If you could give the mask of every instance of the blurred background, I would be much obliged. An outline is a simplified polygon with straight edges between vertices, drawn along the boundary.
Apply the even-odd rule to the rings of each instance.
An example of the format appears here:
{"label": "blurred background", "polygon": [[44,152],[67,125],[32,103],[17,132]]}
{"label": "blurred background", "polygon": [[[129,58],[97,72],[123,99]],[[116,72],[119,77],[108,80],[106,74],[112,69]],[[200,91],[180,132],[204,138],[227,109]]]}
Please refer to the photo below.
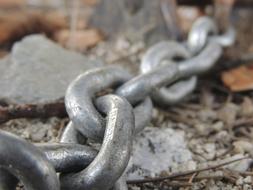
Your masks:
{"label": "blurred background", "polygon": [[[167,108],[155,108],[150,126],[155,130],[162,130],[151,137],[146,139],[149,148],[141,148],[149,151],[150,146],[157,145],[159,149],[161,139],[171,140],[172,144],[164,144],[169,156],[163,159],[159,159],[159,154],[152,157],[142,156],[140,162],[150,166],[150,162],[162,164],[160,173],[169,167],[168,172],[196,169],[199,164],[219,163],[219,161],[246,155],[253,155],[253,67],[253,0],[247,0],[0,0],[0,124],[1,128],[16,134],[32,142],[57,142],[69,120],[64,105],[64,100],[65,91],[70,82],[79,74],[87,70],[88,66],[96,66],[98,61],[108,64],[122,65],[126,69],[135,74],[139,73],[139,68],[142,56],[148,49],[152,45],[163,40],[185,41],[194,21],[204,15],[209,15],[217,22],[220,34],[224,34],[231,25],[235,28],[237,34],[235,44],[226,48],[218,62],[212,70],[199,78],[197,88],[186,100]],[[224,176],[211,177],[212,170],[203,178],[196,178],[198,188],[194,188],[195,183],[190,185],[192,189],[233,189],[252,189],[252,179],[253,173],[252,163],[239,162],[239,166],[230,171],[221,170]],[[141,189],[170,189],[170,183],[148,185]],[[181,147],[189,152],[191,156],[186,158],[186,166],[179,160],[186,155]],[[32,34],[42,34],[55,43],[50,42],[44,38],[27,37]],[[189,190],[184,184],[173,184],[179,188]],[[170,130],[169,139],[163,131],[166,127]],[[177,159],[173,155],[176,151],[180,155]],[[182,138],[182,142],[178,142],[177,134]],[[241,173],[233,171],[239,167]],[[170,153],[170,145],[175,152]],[[154,143],[149,144],[155,135]],[[180,148],[176,147],[174,142],[178,143]],[[165,135],[160,138],[159,134]]]}
{"label": "blurred background", "polygon": [[239,50],[245,52],[253,48],[249,45],[252,28],[252,12],[253,2],[250,0],[204,0],[200,1],[194,0],[158,0],[152,1],[136,0],[0,0],[0,7],[1,11],[0,18],[0,44],[2,48],[1,54],[5,54],[5,50],[9,50],[14,42],[29,34],[36,33],[43,33],[63,46],[78,51],[84,51],[95,46],[103,40],[114,39],[121,35],[125,36],[129,41],[133,41],[142,40],[149,45],[163,39],[184,39],[192,24],[197,17],[207,14],[215,17],[222,33],[231,24],[235,25],[238,31],[237,45],[240,47]]}

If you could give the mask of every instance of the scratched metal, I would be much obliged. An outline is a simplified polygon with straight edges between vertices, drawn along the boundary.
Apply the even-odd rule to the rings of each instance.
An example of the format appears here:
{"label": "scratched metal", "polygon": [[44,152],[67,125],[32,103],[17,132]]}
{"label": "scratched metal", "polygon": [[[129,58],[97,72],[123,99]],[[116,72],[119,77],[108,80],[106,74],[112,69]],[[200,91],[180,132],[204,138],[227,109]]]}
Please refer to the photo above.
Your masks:
{"label": "scratched metal", "polygon": [[[18,137],[6,132],[0,131],[0,168],[5,169],[1,171],[0,181],[1,182],[0,187],[5,187],[2,189],[11,190],[17,180],[12,181],[13,186],[8,185],[13,179],[10,178],[9,174],[7,174],[9,180],[4,181],[1,178],[6,178],[3,171],[7,171],[13,175],[21,181],[24,185],[27,190],[46,190],[44,189],[53,190],[60,190],[60,184],[57,176],[55,171],[53,167],[47,159],[45,155],[41,152],[33,145]],[[32,175],[32,180],[30,179]],[[2,183],[7,183],[7,185]]]}
{"label": "scratched metal", "polygon": [[41,144],[36,144],[37,147],[44,153],[46,157],[52,165],[55,168],[56,172],[64,173],[69,172],[74,172],[79,171],[85,168],[93,161],[97,154],[96,150],[88,146],[76,144],[68,143],[54,143],[46,144],[48,143],[45,143]]}
{"label": "scratched metal", "polygon": [[231,25],[224,34],[218,35],[218,29],[216,24],[212,18],[205,16],[198,18],[197,20],[193,25],[189,33],[187,41],[187,46],[192,53],[195,54],[199,53],[204,47],[208,42],[215,42],[222,46],[223,47],[227,47],[233,45],[235,41],[236,34],[235,30]]}
{"label": "scratched metal", "polygon": [[[45,143],[41,144],[36,144],[40,151],[44,153],[47,159],[55,169],[55,171],[63,173],[80,171],[86,167],[93,161],[97,154],[97,151],[87,146],[75,144],[57,143],[53,143],[49,144]],[[15,164],[8,164],[15,169],[13,172],[11,168],[3,166],[4,162],[1,162],[0,179],[0,189],[7,190],[15,190],[19,179],[24,183],[26,188],[35,189],[39,189],[40,183],[46,183],[43,180],[37,181],[35,185],[31,186],[30,182],[27,182],[31,175],[35,173],[37,174],[35,177],[37,176],[40,170],[33,172],[29,170],[30,165],[24,159],[20,157],[15,163],[11,160],[8,160],[9,163],[13,163]],[[37,165],[39,161],[42,168],[44,167],[40,160],[39,156],[43,158],[40,154],[38,157],[38,150],[34,152],[35,148],[34,146],[32,151],[24,148],[23,144],[28,144],[31,149],[32,145],[18,137],[9,134],[4,132],[0,133],[1,139],[5,140],[5,143],[1,144],[2,146],[6,146],[6,148],[10,148],[9,147],[6,140],[7,137],[11,142],[19,142],[19,146],[21,146],[23,154],[30,153],[26,155],[30,157],[26,158],[32,160],[36,158],[33,165]],[[25,162],[27,168],[22,172],[18,172],[20,168],[16,168],[16,165],[20,162]],[[48,176],[54,180],[56,179],[51,174]],[[9,159],[8,154],[7,154],[5,159]],[[5,139],[3,139],[1,135],[5,135]],[[47,171],[46,164],[44,170]],[[33,153],[33,156],[29,155]],[[48,174],[42,174],[45,176]],[[51,187],[52,190],[54,187]],[[29,183],[28,185],[25,183]],[[17,159],[16,158],[11,159]]]}
{"label": "scratched metal", "polygon": [[101,147],[98,154],[91,164],[86,168],[80,172],[76,173],[69,174],[65,174],[61,176],[61,186],[63,190],[75,189],[76,190],[102,189],[106,190],[112,188],[115,183],[119,178],[122,174],[126,167],[130,158],[130,155],[132,147],[132,142],[134,127],[134,116],[133,111],[131,106],[126,99],[120,97],[115,95],[108,95],[106,96],[102,96],[95,100],[95,104],[99,111],[107,115],[106,124],[106,129],[104,135],[104,139]]}
{"label": "scratched metal", "polygon": [[[130,79],[131,75],[121,68],[120,67],[110,66],[112,67],[107,67],[91,70],[81,75],[72,82],[67,90],[66,94],[65,99],[66,108],[70,118],[74,124],[73,126],[81,133],[85,136],[94,140],[99,141],[103,139],[105,128],[105,120],[102,116],[96,109],[93,103],[96,93],[109,88],[114,88],[122,84]],[[136,132],[141,130],[145,125],[151,119],[152,107],[151,101],[150,101],[148,96],[141,104],[138,104],[134,110],[135,116],[135,128]],[[141,111],[143,109],[144,113]]]}
{"label": "scratched metal", "polygon": [[[0,131],[0,189],[15,190],[17,182],[21,181],[27,190],[56,190],[60,189],[67,190],[71,189],[80,190],[90,189],[95,190],[105,189],[127,190],[125,171],[130,155],[132,144],[132,138],[148,124],[152,116],[152,100],[164,107],[181,101],[196,88],[197,76],[210,70],[218,60],[223,51],[223,47],[231,46],[235,40],[235,31],[231,26],[224,34],[218,35],[218,30],[214,21],[208,17],[201,17],[194,24],[188,36],[188,40],[180,44],[176,42],[162,42],[150,48],[143,57],[139,75],[133,78],[129,73],[119,67],[111,66],[90,70],[79,76],[70,84],[65,97],[65,104],[70,120],[63,133],[59,143],[34,145],[6,132]],[[88,139],[102,143],[98,151],[86,145]],[[56,172],[60,173],[60,180],[57,176]],[[110,91],[116,95],[110,95]]]}
{"label": "scratched metal", "polygon": [[[146,73],[150,72],[154,69],[161,66],[161,65],[165,65],[169,68],[171,68],[172,64],[176,64],[176,60],[172,60],[176,58],[186,59],[190,59],[190,52],[182,45],[176,42],[171,41],[161,42],[155,45],[149,49],[143,57],[140,68],[142,73]],[[183,79],[171,85],[168,83],[160,88],[154,88],[152,94],[152,99],[158,104],[165,106],[173,104],[178,102],[185,98],[189,94],[194,90],[197,82],[196,75],[186,79]],[[178,71],[175,76],[178,80],[182,76],[180,69],[180,65],[178,65],[182,63],[177,63],[177,67]],[[187,61],[185,64],[189,64]]]}

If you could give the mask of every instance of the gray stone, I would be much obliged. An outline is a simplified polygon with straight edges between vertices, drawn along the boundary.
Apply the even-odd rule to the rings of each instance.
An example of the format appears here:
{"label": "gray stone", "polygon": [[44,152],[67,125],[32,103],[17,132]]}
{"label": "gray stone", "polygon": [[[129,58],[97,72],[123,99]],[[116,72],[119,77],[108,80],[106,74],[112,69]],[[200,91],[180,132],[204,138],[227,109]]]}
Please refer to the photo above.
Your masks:
{"label": "gray stone", "polygon": [[33,142],[41,142],[46,136],[50,127],[49,125],[44,125],[46,124],[39,123],[36,127],[30,128],[29,133],[30,131],[30,137]]}
{"label": "gray stone", "polygon": [[[168,128],[163,128],[147,127],[144,131],[137,135],[134,141],[133,151],[133,155],[130,161],[128,168],[128,178],[133,179],[149,176],[155,176],[161,174],[163,171],[168,172],[176,166],[186,164],[192,160],[191,152],[187,149],[185,140],[184,139],[184,132],[180,131],[176,131],[172,129]],[[180,168],[186,170],[189,168]]]}
{"label": "gray stone", "polygon": [[41,35],[33,35],[26,37],[21,41],[15,44],[9,56],[0,61],[0,99],[6,100],[12,103],[42,103],[54,101],[64,96],[66,89],[70,82],[78,75],[91,68],[101,65],[98,61],[92,61],[80,54],[66,50],[58,45],[47,39]]}

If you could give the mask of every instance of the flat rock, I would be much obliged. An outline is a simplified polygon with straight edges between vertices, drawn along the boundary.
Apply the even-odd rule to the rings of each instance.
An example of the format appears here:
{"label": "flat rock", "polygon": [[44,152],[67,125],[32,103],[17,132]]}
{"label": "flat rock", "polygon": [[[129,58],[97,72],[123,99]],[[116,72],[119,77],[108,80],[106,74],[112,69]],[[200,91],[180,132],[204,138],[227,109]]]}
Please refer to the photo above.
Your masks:
{"label": "flat rock", "polygon": [[0,99],[5,100],[12,103],[16,103],[20,104],[25,103],[44,103],[54,101],[63,97],[68,86],[72,80],[80,74],[87,70],[101,65],[101,63],[97,61],[93,61],[80,54],[67,50],[63,48],[41,35],[32,35],[27,37],[26,37],[21,41],[15,44],[9,56],[0,61]]}
{"label": "flat rock", "polygon": [[[143,177],[147,177],[160,175],[163,171],[167,172],[180,165],[186,164],[192,160],[192,156],[191,153],[187,147],[184,138],[184,132],[180,131],[176,131],[172,129],[168,128],[163,128],[147,127],[138,135],[136,137],[134,141],[133,154],[129,164],[127,173],[129,179],[134,179]],[[186,170],[189,168],[180,168]]]}

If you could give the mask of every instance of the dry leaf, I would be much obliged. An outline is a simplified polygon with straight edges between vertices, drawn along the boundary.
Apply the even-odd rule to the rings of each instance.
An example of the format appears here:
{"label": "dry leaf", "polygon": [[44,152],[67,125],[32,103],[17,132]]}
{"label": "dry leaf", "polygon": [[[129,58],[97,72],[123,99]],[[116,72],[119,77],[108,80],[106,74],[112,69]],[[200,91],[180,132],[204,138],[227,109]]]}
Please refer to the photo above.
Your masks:
{"label": "dry leaf", "polygon": [[237,92],[241,91],[252,90],[253,88],[253,67],[240,66],[240,67],[227,71],[223,72],[221,77],[224,84],[231,90]]}
{"label": "dry leaf", "polygon": [[62,30],[56,33],[54,39],[55,37],[55,40],[65,47],[72,48],[76,50],[83,51],[87,49],[88,48],[94,47],[96,45],[101,41],[102,41],[104,37],[103,36],[98,30],[94,29],[89,29],[85,30],[82,30],[74,31],[72,34],[70,30]]}

